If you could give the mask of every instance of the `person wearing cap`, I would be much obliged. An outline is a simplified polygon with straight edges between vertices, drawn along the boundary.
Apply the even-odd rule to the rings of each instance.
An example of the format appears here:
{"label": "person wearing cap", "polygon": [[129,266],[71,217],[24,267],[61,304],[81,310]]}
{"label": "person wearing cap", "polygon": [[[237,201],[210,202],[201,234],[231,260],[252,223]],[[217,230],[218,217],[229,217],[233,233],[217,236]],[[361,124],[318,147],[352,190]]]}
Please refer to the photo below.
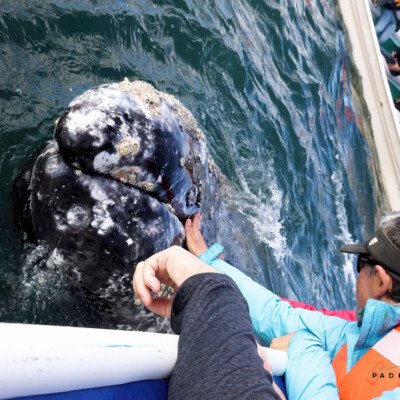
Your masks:
{"label": "person wearing cap", "polygon": [[350,244],[342,247],[341,251],[357,255],[357,267],[358,275],[356,287],[357,313],[358,319],[355,323],[317,312],[293,307],[273,293],[255,282],[237,269],[217,257],[223,248],[217,243],[203,252],[205,243],[196,220],[186,222],[187,247],[190,251],[212,267],[232,278],[248,303],[250,316],[256,336],[268,345],[273,339],[296,332],[290,340],[288,363],[285,379],[289,399],[328,399],[355,400],[382,399],[383,400],[400,399],[400,211],[390,214],[383,219],[377,232],[363,244]]}

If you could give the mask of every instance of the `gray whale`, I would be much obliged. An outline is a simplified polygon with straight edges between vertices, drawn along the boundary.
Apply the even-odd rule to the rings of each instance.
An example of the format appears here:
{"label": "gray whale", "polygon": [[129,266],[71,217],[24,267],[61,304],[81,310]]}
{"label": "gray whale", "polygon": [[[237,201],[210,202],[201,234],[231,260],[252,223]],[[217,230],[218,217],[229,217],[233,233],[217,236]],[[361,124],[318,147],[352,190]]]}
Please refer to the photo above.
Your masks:
{"label": "gray whale", "polygon": [[[237,243],[243,232],[250,238],[253,230],[243,217],[225,207],[222,198],[228,194],[220,188],[226,187],[224,178],[212,160],[207,149],[205,137],[191,113],[174,97],[159,91],[146,82],[125,82],[103,85],[84,93],[73,100],[57,122],[53,141],[49,142],[17,178],[14,184],[14,201],[17,216],[30,241],[48,246],[49,257],[59,259],[59,267],[67,271],[74,286],[79,288],[85,299],[92,303],[102,317],[113,319],[118,326],[124,324],[136,329],[148,329],[155,325],[160,332],[165,329],[142,308],[134,306],[131,282],[135,265],[149,256],[174,244],[184,245],[184,221],[200,210],[204,216],[204,232],[208,241],[221,240],[227,247],[228,256],[247,262],[254,268],[259,270],[257,253],[247,248],[245,258]],[[220,230],[219,225],[229,223],[229,229]]]}

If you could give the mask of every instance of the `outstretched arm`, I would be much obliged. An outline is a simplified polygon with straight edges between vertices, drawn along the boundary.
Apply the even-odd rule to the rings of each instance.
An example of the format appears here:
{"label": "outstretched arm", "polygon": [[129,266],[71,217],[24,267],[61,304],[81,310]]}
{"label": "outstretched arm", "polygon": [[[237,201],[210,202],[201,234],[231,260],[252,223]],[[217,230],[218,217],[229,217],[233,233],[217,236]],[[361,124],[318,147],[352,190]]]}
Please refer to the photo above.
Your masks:
{"label": "outstretched arm", "polygon": [[325,308],[318,309],[315,306],[296,301],[287,299],[280,297],[282,300],[287,302],[293,306],[291,307],[297,308],[301,308],[312,311],[318,311],[324,314],[325,315],[338,317],[348,321],[356,321],[357,319],[356,311],[354,310],[332,310]]}
{"label": "outstretched arm", "polygon": [[[201,232],[201,214],[196,214],[193,218],[193,220],[187,219],[185,223],[186,239],[186,244],[189,251],[193,254],[203,259],[203,261],[208,262],[215,258],[215,253],[211,255],[206,253],[209,249]],[[352,310],[332,310],[325,308],[317,309],[315,306],[292,300],[280,297],[284,301],[288,302],[294,308],[301,308],[312,311],[321,311],[324,315],[335,316],[350,321],[357,321],[356,311]],[[224,248],[220,247],[221,251]]]}
{"label": "outstretched arm", "polygon": [[[321,313],[292,307],[289,303],[283,301],[276,295],[267,289],[257,283],[240,271],[226,262],[216,258],[213,254],[209,255],[208,252],[201,254],[200,258],[219,271],[231,277],[235,282],[248,303],[252,324],[256,334],[259,337],[268,344],[276,337],[280,337],[301,329],[309,329],[319,337],[327,336],[326,345],[332,357],[340,347],[344,338],[341,333],[346,323],[347,322],[339,318],[325,316]],[[199,237],[204,241],[200,231],[199,220],[194,218],[189,230],[186,229],[189,250],[195,246],[199,248],[203,245]],[[191,240],[192,233],[196,234],[196,240]],[[330,334],[326,335],[328,329]],[[330,341],[329,338],[335,338]]]}

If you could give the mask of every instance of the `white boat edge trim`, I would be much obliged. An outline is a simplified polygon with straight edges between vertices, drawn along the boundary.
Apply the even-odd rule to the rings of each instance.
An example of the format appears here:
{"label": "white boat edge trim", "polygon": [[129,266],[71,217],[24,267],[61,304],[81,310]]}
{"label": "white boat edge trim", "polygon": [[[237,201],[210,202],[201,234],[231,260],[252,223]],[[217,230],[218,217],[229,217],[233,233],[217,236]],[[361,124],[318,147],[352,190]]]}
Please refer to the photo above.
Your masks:
{"label": "white boat edge trim", "polygon": [[[170,376],[176,361],[179,336],[175,335],[132,331],[36,325],[0,323],[0,399],[5,399],[33,395],[65,392],[76,390],[115,385],[150,379],[162,379]],[[287,353],[275,350],[266,349],[275,375],[283,375],[286,369]]]}

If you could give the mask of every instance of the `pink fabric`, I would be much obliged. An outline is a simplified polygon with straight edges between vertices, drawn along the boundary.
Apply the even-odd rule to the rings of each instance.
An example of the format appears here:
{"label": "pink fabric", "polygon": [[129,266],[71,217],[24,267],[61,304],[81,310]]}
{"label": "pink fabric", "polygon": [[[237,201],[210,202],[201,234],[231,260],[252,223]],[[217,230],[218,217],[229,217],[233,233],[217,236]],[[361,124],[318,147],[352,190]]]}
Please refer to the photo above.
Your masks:
{"label": "pink fabric", "polygon": [[318,309],[314,306],[303,303],[296,301],[286,299],[281,297],[282,300],[287,302],[293,306],[291,307],[297,308],[301,308],[313,311],[319,311],[326,315],[330,316],[334,316],[350,321],[356,321],[357,319],[356,312],[351,310],[339,310],[335,311],[324,308]]}

